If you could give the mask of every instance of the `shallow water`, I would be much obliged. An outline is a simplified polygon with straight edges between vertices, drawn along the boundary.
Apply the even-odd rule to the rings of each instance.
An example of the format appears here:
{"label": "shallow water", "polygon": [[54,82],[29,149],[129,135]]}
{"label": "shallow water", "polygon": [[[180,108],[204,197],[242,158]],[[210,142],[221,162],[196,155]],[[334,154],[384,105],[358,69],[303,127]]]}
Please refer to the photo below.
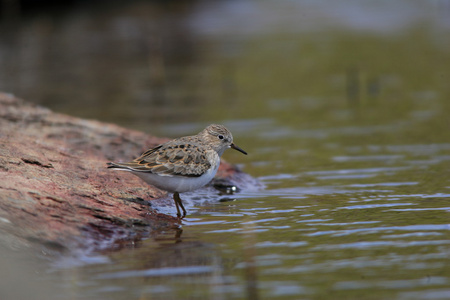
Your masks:
{"label": "shallow water", "polygon": [[[139,2],[122,7],[113,6],[102,13],[88,6],[58,18],[51,14],[36,14],[26,21],[9,44],[1,41],[1,57],[15,72],[0,71],[2,89],[62,112],[109,121],[160,135],[175,136],[195,133],[211,122],[224,123],[233,133],[237,144],[248,152],[248,157],[229,150],[223,156],[263,182],[264,188],[246,185],[235,195],[220,194],[212,188],[181,195],[189,212],[180,229],[161,233],[119,251],[90,257],[70,257],[57,261],[42,259],[40,249],[4,253],[0,258],[10,258],[9,268],[2,268],[1,276],[26,281],[28,289],[19,289],[18,280],[3,281],[0,294],[12,299],[33,297],[39,299],[450,299],[450,117],[450,39],[450,5],[446,1],[427,3],[404,1],[370,4],[343,0],[339,4],[322,2],[226,1],[213,4],[205,2],[168,6]],[[160,212],[175,214],[174,207],[161,207]],[[53,64],[46,59],[51,54]]]}

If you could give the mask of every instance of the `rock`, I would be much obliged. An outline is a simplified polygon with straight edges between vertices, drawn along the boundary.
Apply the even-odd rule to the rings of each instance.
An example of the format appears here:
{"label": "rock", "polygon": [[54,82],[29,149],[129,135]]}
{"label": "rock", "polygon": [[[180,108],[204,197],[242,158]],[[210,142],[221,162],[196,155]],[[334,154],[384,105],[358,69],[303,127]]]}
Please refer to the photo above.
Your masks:
{"label": "rock", "polygon": [[[0,230],[6,242],[10,244],[26,245],[33,241],[52,249],[61,250],[80,248],[96,251],[113,248],[141,238],[159,230],[166,230],[179,227],[180,223],[177,218],[156,212],[149,200],[164,197],[166,193],[144,183],[135,176],[117,172],[106,169],[106,162],[125,160],[132,158],[149,148],[166,141],[167,139],[153,137],[147,134],[96,121],[86,120],[52,112],[48,109],[28,103],[9,95],[0,93]],[[222,186],[224,178],[230,182],[242,180],[243,173],[223,161],[218,173]],[[168,205],[173,205],[171,198],[167,197]]]}

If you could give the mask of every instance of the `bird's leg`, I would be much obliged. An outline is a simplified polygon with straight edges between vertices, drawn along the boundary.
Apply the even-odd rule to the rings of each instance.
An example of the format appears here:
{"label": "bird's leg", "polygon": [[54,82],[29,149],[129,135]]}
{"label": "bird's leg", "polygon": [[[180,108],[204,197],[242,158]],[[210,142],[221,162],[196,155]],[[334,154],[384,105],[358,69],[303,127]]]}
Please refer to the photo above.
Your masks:
{"label": "bird's leg", "polygon": [[179,206],[177,200],[175,196],[175,192],[173,196],[173,197],[175,205],[177,210],[177,215],[179,219],[181,215],[180,212]]}
{"label": "bird's leg", "polygon": [[[177,214],[178,218],[184,218],[186,215],[186,211],[182,203],[182,201],[180,197],[178,192],[175,192],[173,195],[174,200],[177,210]],[[180,206],[183,212],[183,215],[181,216],[180,210],[179,208]]]}

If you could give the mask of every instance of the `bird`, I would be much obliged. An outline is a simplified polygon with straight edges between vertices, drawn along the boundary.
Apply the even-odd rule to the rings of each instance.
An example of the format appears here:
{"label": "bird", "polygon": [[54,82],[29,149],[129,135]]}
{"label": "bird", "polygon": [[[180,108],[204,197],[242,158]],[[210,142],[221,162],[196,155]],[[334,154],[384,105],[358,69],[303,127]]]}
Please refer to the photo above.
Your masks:
{"label": "bird", "polygon": [[211,124],[196,135],[177,138],[156,146],[146,151],[133,161],[124,163],[120,162],[111,162],[107,163],[108,168],[117,170],[128,171],[137,176],[147,183],[167,192],[173,193],[173,198],[177,211],[177,217],[181,219],[186,216],[186,212],[179,194],[185,192],[196,190],[208,184],[214,177],[220,165],[220,158],[226,149],[232,148],[246,155],[248,153],[233,143],[233,135],[225,126],[216,124]]}

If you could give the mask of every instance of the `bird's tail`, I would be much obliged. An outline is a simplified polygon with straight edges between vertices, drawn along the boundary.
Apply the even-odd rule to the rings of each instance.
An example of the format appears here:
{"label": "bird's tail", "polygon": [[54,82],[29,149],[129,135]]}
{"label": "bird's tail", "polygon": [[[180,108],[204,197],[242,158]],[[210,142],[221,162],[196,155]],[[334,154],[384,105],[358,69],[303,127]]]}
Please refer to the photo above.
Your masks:
{"label": "bird's tail", "polygon": [[149,172],[149,170],[145,165],[141,165],[138,163],[134,161],[126,163],[119,163],[111,162],[107,163],[107,168],[118,170],[130,171],[137,172]]}
{"label": "bird's tail", "polygon": [[107,168],[112,169],[124,170],[128,170],[129,172],[129,166],[126,166],[128,165],[122,163],[108,162],[107,164]]}

